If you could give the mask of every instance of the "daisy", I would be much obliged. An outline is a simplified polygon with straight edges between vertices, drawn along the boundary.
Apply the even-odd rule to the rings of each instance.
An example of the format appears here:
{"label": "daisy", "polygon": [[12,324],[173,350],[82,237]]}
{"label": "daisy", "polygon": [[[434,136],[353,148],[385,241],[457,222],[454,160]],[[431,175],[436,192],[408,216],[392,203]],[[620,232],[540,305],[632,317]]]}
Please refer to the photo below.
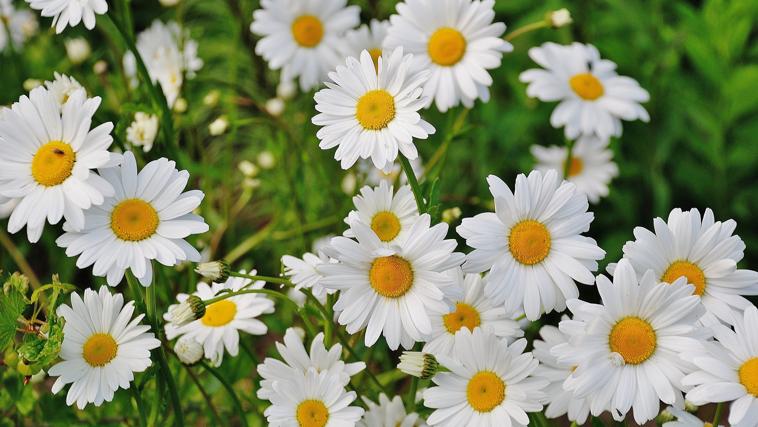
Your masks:
{"label": "daisy", "polygon": [[604,276],[598,276],[596,284],[603,304],[592,304],[576,299],[569,301],[568,305],[574,316],[573,320],[565,320],[560,323],[560,331],[569,336],[569,343],[555,345],[551,351],[561,365],[577,366],[575,370],[564,382],[564,389],[573,392],[576,398],[587,398],[593,415],[608,409],[617,421],[623,420],[629,411],[633,410],[634,420],[641,425],[657,416],[659,408],[659,401],[679,407],[683,405],[682,378],[691,368],[683,358],[701,352],[705,343],[697,321],[705,312],[699,298],[691,293],[693,288],[682,279],[671,285],[659,282],[652,272],[645,273],[640,281],[628,260],[620,260],[612,282]]}
{"label": "daisy", "polygon": [[89,31],[95,27],[96,19],[96,15],[104,15],[108,10],[108,5],[106,0],[25,0],[33,10],[40,10],[43,17],[53,17],[52,26],[56,28],[56,33],[60,34],[67,26],[76,27],[81,21]]}
{"label": "daisy", "polygon": [[382,46],[386,36],[389,22],[372,19],[370,22],[370,26],[365,24],[360,26],[358,29],[348,31],[344,37],[346,43],[345,56],[359,57],[362,51],[365,50],[369,52],[376,68],[378,69],[378,60],[382,55]]}
{"label": "daisy", "polygon": [[411,55],[403,55],[403,49],[399,48],[384,53],[378,60],[378,72],[368,51],[363,51],[359,59],[348,57],[345,66],[338,66],[334,72],[329,73],[329,78],[335,83],[327,83],[327,88],[315,93],[316,109],[319,113],[311,121],[322,128],[317,132],[321,148],[326,150],[338,146],[334,158],[341,161],[342,169],[349,169],[359,158],[366,159],[370,157],[376,167],[382,169],[390,167],[398,156],[398,151],[408,159],[414,159],[419,156],[412,139],[425,139],[436,131],[430,124],[422,119],[417,112],[424,106],[421,87],[430,74],[424,71],[413,74],[410,70]]}
{"label": "daisy", "polygon": [[84,90],[83,86],[74,78],[54,71],[54,80],[50,81],[45,81],[44,85],[51,94],[58,102],[61,106],[65,104],[74,92],[81,90]]}
{"label": "daisy", "polygon": [[270,69],[282,69],[281,81],[290,81],[298,77],[300,86],[303,91],[308,91],[318,86],[326,79],[327,73],[340,63],[343,59],[341,52],[345,49],[343,39],[345,32],[357,26],[360,22],[358,6],[347,6],[347,0],[261,0],[261,9],[254,11],[250,31],[261,37],[255,47],[255,52],[267,61]]}
{"label": "daisy", "polygon": [[293,290],[310,289],[314,296],[320,301],[326,298],[326,294],[332,294],[337,291],[330,289],[326,289],[320,284],[323,274],[319,271],[319,267],[326,263],[335,262],[322,252],[317,255],[309,252],[304,254],[302,259],[288,255],[284,255],[281,260],[284,267],[284,275],[288,277],[295,286]]}
{"label": "daisy", "polygon": [[13,49],[17,50],[21,49],[25,41],[38,32],[38,23],[36,18],[29,10],[21,9],[16,9],[13,7],[12,0],[0,0],[0,52],[2,52],[9,43],[9,34]]}
{"label": "daisy", "polygon": [[[401,164],[397,160],[383,169],[376,168],[371,160],[367,159],[360,159],[357,163],[357,171],[362,176],[364,181],[367,185],[376,186],[385,181],[390,184],[394,184],[399,179],[400,184],[404,185],[407,184],[407,176],[403,173]],[[420,156],[414,159],[409,161],[415,176],[420,181],[424,173],[424,168]]]}
{"label": "daisy", "polygon": [[67,394],[66,400],[67,406],[76,402],[78,409],[84,409],[88,402],[99,406],[105,401],[110,402],[119,388],[128,389],[135,372],[143,372],[151,365],[150,350],[159,347],[160,343],[149,330],[149,326],[139,324],[144,315],[140,314],[133,319],[134,307],[132,300],[124,305],[123,294],[112,295],[104,285],[97,293],[91,289],[85,289],[83,300],[76,292],[71,295],[71,306],[64,304],[58,307],[57,314],[65,320],[63,331],[64,337],[59,357],[63,360],[51,367],[47,373],[51,376],[58,377],[52,387],[52,392],[56,393],[68,384],[72,384]]}
{"label": "daisy", "polygon": [[485,281],[479,274],[464,274],[459,267],[446,273],[453,278],[454,282],[462,291],[463,297],[459,299],[449,299],[445,310],[431,313],[432,327],[432,333],[423,348],[424,352],[431,353],[435,355],[452,355],[455,337],[458,330],[463,329],[473,330],[478,327],[502,339],[510,340],[514,338],[523,336],[523,331],[515,320],[515,314],[508,315],[502,305],[493,305],[483,292]]}
{"label": "daisy", "polygon": [[490,270],[484,293],[495,304],[504,304],[507,312],[524,311],[528,320],[536,320],[543,313],[565,310],[565,300],[579,297],[575,281],[591,285],[594,280],[592,272],[597,270],[597,262],[606,254],[591,238],[581,235],[588,231],[594,215],[587,211],[588,205],[587,198],[571,183],[563,182],[555,171],[542,172],[532,171],[528,177],[522,174],[517,176],[514,193],[498,176],[490,175],[487,180],[495,200],[495,212],[481,214],[463,220],[456,230],[474,250],[469,254],[463,267],[465,272],[479,272]]}
{"label": "daisy", "polygon": [[701,354],[696,355],[692,361],[698,369],[682,380],[683,384],[691,388],[686,395],[687,399],[696,405],[702,405],[713,402],[731,402],[728,421],[733,427],[754,427],[758,418],[758,331],[754,328],[758,322],[758,308],[752,305],[740,313],[735,313],[731,320],[734,330],[722,324],[713,326],[714,336],[718,342],[710,343]]}
{"label": "daisy", "polygon": [[[261,315],[274,312],[274,302],[264,295],[252,293],[233,296],[210,304],[206,306],[204,315],[200,318],[180,326],[167,322],[165,326],[166,336],[169,340],[179,337],[188,337],[203,345],[205,358],[209,359],[214,365],[218,366],[222,363],[225,350],[232,356],[237,356],[239,349],[239,330],[252,335],[266,335],[268,326],[256,318]],[[230,277],[223,283],[213,283],[209,285],[203,282],[198,283],[196,291],[192,294],[205,301],[221,295],[225,292],[235,292],[243,289],[262,289],[266,283],[262,281],[254,281],[238,277]],[[182,303],[191,296],[180,292],[177,296],[177,302]],[[172,320],[168,312],[164,316],[164,320]],[[171,305],[168,309],[169,313],[176,305]],[[252,270],[249,275],[255,275],[256,271]],[[240,273],[245,274],[243,269]]]}
{"label": "daisy", "polygon": [[486,103],[489,99],[489,87],[493,82],[488,70],[500,67],[503,52],[509,52],[513,49],[512,45],[501,38],[507,26],[500,22],[495,22],[494,0],[408,0],[397,5],[398,14],[391,17],[387,36],[384,45],[387,50],[402,46],[413,55],[413,65],[415,70],[431,70],[430,78],[424,80],[423,89],[427,107],[434,100],[438,110],[443,112],[462,103],[466,108],[471,108],[475,100],[480,99]]}
{"label": "daisy", "polygon": [[[731,219],[724,222],[714,220],[714,214],[710,209],[706,209],[702,217],[697,209],[686,211],[677,208],[670,212],[667,222],[660,218],[654,220],[653,232],[638,226],[634,231],[635,240],[625,244],[623,248],[624,258],[628,260],[639,274],[650,269],[660,281],[670,283],[681,277],[685,277],[695,288],[695,294],[701,297],[702,301],[708,312],[719,318],[730,319],[732,309],[744,310],[753,304],[740,295],[758,295],[758,272],[745,269],[738,269],[736,264],[744,257],[745,244],[738,235],[733,235],[737,223]],[[609,270],[612,274],[614,265],[609,265]]]}
{"label": "daisy", "polygon": [[144,152],[149,152],[152,148],[158,132],[159,124],[158,116],[142,112],[137,112],[134,116],[134,120],[126,130],[126,138],[133,146],[142,147]]}
{"label": "daisy", "polygon": [[379,404],[364,398],[364,401],[368,409],[361,420],[357,423],[357,427],[427,427],[426,423],[420,417],[416,412],[407,414],[402,399],[398,396],[394,396],[391,401],[383,392],[379,396]]}
{"label": "daisy", "polygon": [[372,346],[382,334],[391,349],[395,350],[401,344],[406,350],[432,332],[431,320],[429,314],[431,310],[445,311],[444,290],[452,286],[451,280],[444,272],[459,265],[463,260],[463,255],[454,251],[456,247],[456,240],[444,240],[449,227],[443,223],[430,227],[430,215],[422,214],[410,228],[403,242],[398,245],[387,245],[365,224],[357,222],[350,226],[358,241],[343,237],[335,237],[332,241],[334,257],[339,263],[323,265],[320,269],[324,276],[321,283],[324,287],[341,291],[334,307],[340,325],[346,325],[348,333],[354,334],[365,328],[365,345]]}
{"label": "daisy", "polygon": [[79,230],[84,227],[84,211],[95,205],[103,204],[104,198],[114,195],[114,188],[106,181],[90,170],[97,168],[111,166],[120,162],[120,156],[107,152],[112,142],[111,132],[114,126],[109,122],[90,130],[91,121],[100,103],[99,96],[88,100],[83,90],[74,91],[64,105],[60,105],[51,92],[42,87],[36,87],[28,97],[24,96],[0,117],[0,195],[20,200],[8,223],[8,230],[14,234],[26,225],[29,242],[38,242],[46,221],[55,225],[64,217],[72,229]]}
{"label": "daisy", "polygon": [[453,357],[440,356],[440,363],[451,371],[437,374],[432,379],[434,385],[423,392],[425,406],[435,410],[427,419],[427,424],[448,427],[457,427],[467,425],[498,425],[523,427],[530,423],[527,413],[541,411],[543,406],[539,401],[545,397],[542,391],[548,382],[532,376],[539,363],[530,353],[523,353],[527,343],[525,339],[519,339],[510,345],[480,328],[476,328],[473,332],[463,328],[456,334]]}
{"label": "daisy", "polygon": [[65,233],[55,241],[59,247],[66,248],[66,254],[71,257],[78,256],[77,267],[86,268],[94,264],[92,273],[97,276],[106,276],[110,287],[120,284],[127,267],[144,287],[152,283],[152,259],[166,266],[173,266],[183,261],[199,262],[201,257],[197,250],[184,240],[188,236],[208,231],[208,226],[202,218],[192,213],[205,197],[201,190],[183,191],[189,179],[189,172],[175,169],[175,162],[163,158],[149,162],[138,174],[134,155],[127,151],[119,168],[99,169],[100,174],[115,191],[101,206],[96,206],[84,212],[83,227],[79,232],[68,219],[63,226]]}
{"label": "daisy", "polygon": [[[575,184],[578,191],[587,195],[589,201],[595,205],[601,198],[607,196],[609,192],[608,186],[612,179],[618,176],[618,167],[613,161],[613,152],[608,148],[608,140],[604,141],[594,136],[581,136],[576,142],[572,150],[572,157],[568,166],[567,180]],[[567,147],[557,146],[544,147],[537,145],[533,145],[530,150],[537,162],[534,169],[545,172],[552,169],[562,175],[566,166]]]}
{"label": "daisy", "polygon": [[[541,328],[539,333],[542,340],[535,339],[533,343],[533,355],[539,360],[540,364],[533,375],[544,378],[551,382],[545,390],[546,398],[544,403],[548,404],[544,414],[549,418],[557,418],[567,414],[569,420],[582,425],[586,422],[590,411],[588,399],[578,398],[570,391],[564,390],[563,385],[564,381],[573,373],[575,366],[559,363],[556,357],[551,354],[551,349],[558,345],[568,343],[569,337],[554,326],[546,325]],[[565,315],[564,320],[569,319]]]}
{"label": "daisy", "polygon": [[357,395],[354,391],[346,392],[338,377],[327,372],[318,372],[311,367],[306,373],[295,373],[290,380],[278,382],[273,385],[275,392],[269,399],[273,405],[265,409],[264,413],[270,426],[275,427],[301,426],[306,427],[337,427],[354,425],[364,413],[364,409],[354,406],[348,406],[355,400]]}
{"label": "daisy", "polygon": [[[370,227],[371,229],[382,242],[389,244],[403,240],[409,229],[419,216],[418,209],[412,192],[409,186],[405,185],[400,187],[397,193],[393,194],[393,186],[384,181],[374,188],[365,185],[360,191],[360,195],[353,197],[353,202],[357,210],[350,211],[345,220],[349,227],[354,223],[359,222]],[[348,237],[354,237],[353,232],[349,229],[343,234]]]}
{"label": "daisy", "polygon": [[678,419],[675,421],[671,421],[667,422],[662,425],[664,427],[713,427],[712,423],[705,422],[696,416],[687,412],[685,410],[672,407],[669,407],[665,410]]}
{"label": "daisy", "polygon": [[262,364],[258,364],[257,371],[262,378],[257,394],[260,399],[268,399],[275,394],[275,383],[291,380],[293,376],[306,374],[309,369],[313,369],[318,373],[327,372],[330,376],[334,376],[343,387],[349,383],[350,377],[362,371],[366,366],[364,362],[346,363],[341,360],[342,348],[341,344],[335,344],[327,350],[324,344],[324,333],[319,333],[313,340],[308,351],[306,351],[301,337],[294,328],[288,328],[285,333],[283,343],[276,342],[276,347],[283,361],[267,357]]}
{"label": "daisy", "polygon": [[636,120],[649,121],[649,114],[639,103],[649,101],[649,94],[634,79],[616,74],[616,63],[601,58],[598,51],[593,45],[576,43],[566,46],[548,42],[539,47],[529,49],[529,56],[544,69],[532,69],[522,72],[519,80],[529,84],[526,94],[546,102],[561,101],[553,112],[550,120],[553,127],[564,127],[566,137],[573,140],[582,135],[595,135],[604,141],[613,136],[619,137],[622,132],[621,120]]}

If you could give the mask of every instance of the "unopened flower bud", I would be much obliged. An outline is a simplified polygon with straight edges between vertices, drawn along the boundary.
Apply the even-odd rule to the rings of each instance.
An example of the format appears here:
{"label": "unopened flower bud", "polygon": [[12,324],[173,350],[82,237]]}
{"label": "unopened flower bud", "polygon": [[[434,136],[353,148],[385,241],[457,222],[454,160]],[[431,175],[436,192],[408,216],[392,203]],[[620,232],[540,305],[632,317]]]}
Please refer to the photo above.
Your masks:
{"label": "unopened flower bud", "polygon": [[258,167],[250,161],[246,160],[239,161],[238,167],[239,171],[246,177],[254,177],[258,172]]}
{"label": "unopened flower bud", "polygon": [[443,211],[442,214],[442,220],[447,223],[451,223],[457,220],[461,216],[462,212],[460,208],[458,207],[453,207],[455,208],[450,208]]}
{"label": "unopened flower bud", "polygon": [[279,98],[271,98],[265,102],[264,107],[267,113],[274,117],[278,117],[283,113],[285,108],[285,104],[283,100]]}
{"label": "unopened flower bud", "polygon": [[270,169],[274,167],[276,162],[274,155],[269,151],[261,151],[257,157],[257,161],[260,166],[265,169]]}
{"label": "unopened flower bud", "polygon": [[438,371],[440,366],[436,359],[432,354],[420,352],[404,351],[400,358],[400,362],[398,365],[398,369],[407,374],[424,379],[429,379],[435,375]]}
{"label": "unopened flower bud", "polygon": [[228,120],[223,116],[219,117],[210,124],[208,128],[209,132],[212,136],[218,136],[226,132],[227,128],[228,128],[229,124]]}
{"label": "unopened flower bud", "polygon": [[191,365],[196,363],[203,357],[204,353],[203,346],[194,339],[188,336],[183,336],[175,343],[174,350],[175,353],[181,362],[187,365]]}
{"label": "unopened flower bud", "polygon": [[217,90],[213,90],[204,96],[203,100],[203,104],[209,107],[213,107],[218,104],[220,97],[220,92]]}
{"label": "unopened flower bud", "polygon": [[205,313],[205,304],[201,298],[195,295],[190,295],[187,299],[180,303],[171,307],[168,312],[168,320],[176,326],[181,326],[203,317]]}
{"label": "unopened flower bud", "polygon": [[199,263],[195,269],[195,272],[208,279],[214,282],[220,283],[225,281],[229,276],[229,267],[227,263],[221,259],[217,261]]}
{"label": "unopened flower bud", "polygon": [[91,49],[87,40],[81,37],[69,39],[64,41],[64,45],[66,53],[70,61],[75,64],[79,64],[85,61],[91,55]]}
{"label": "unopened flower bud", "polygon": [[570,13],[568,9],[563,8],[548,13],[547,19],[550,24],[553,28],[559,28],[571,24],[573,21]]}
{"label": "unopened flower bud", "polygon": [[184,98],[178,98],[175,102],[173,108],[177,113],[182,113],[186,112],[188,107],[188,103],[186,99]]}
{"label": "unopened flower bud", "polygon": [[282,98],[280,99],[286,100],[291,99],[296,94],[297,88],[295,84],[292,80],[284,80],[286,81],[281,81],[277,87],[277,97]]}

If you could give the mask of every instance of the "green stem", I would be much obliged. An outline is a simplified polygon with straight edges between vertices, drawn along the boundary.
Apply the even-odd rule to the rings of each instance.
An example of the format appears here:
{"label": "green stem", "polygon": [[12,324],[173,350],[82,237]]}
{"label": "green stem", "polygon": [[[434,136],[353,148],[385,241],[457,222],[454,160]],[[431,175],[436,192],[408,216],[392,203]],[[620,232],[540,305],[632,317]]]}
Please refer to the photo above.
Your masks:
{"label": "green stem", "polygon": [[218,380],[226,390],[231,397],[243,425],[247,427],[248,423],[243,409],[241,403],[232,386],[217,370],[213,368],[209,365],[202,359],[199,363],[201,366]]}
{"label": "green stem", "polygon": [[419,378],[414,376],[411,378],[411,382],[406,399],[406,410],[410,413],[415,412],[416,404],[416,395],[418,387]]}
{"label": "green stem", "polygon": [[504,40],[509,42],[525,34],[539,29],[546,28],[550,27],[550,23],[546,20],[535,22],[524,26],[515,30],[504,37]]}
{"label": "green stem", "polygon": [[142,427],[147,427],[147,420],[145,411],[143,407],[143,403],[139,392],[138,391],[136,386],[134,386],[129,388],[135,403],[138,412],[140,425]]}
{"label": "green stem", "polygon": [[712,422],[712,426],[714,427],[718,427],[722,415],[724,403],[723,402],[719,402],[716,407],[715,413]]}
{"label": "green stem", "polygon": [[252,289],[250,290],[243,290],[232,292],[227,292],[208,300],[204,300],[203,303],[207,306],[220,301],[236,296],[246,294],[264,294],[272,297],[281,299],[289,302],[297,306],[295,302],[291,300],[285,295],[279,292],[267,289]]}
{"label": "green stem", "polygon": [[212,415],[217,426],[223,425],[220,417],[213,403],[211,398],[205,390],[195,372],[188,366],[183,364],[187,371],[190,377],[200,392],[204,399],[208,408]]}
{"label": "green stem", "polygon": [[399,158],[404,172],[410,185],[420,214],[426,212],[426,208],[423,196],[421,190],[420,186],[411,165],[409,161],[403,154],[399,153],[398,158]]}
{"label": "green stem", "polygon": [[21,271],[29,280],[34,290],[40,287],[41,283],[30,265],[26,260],[23,254],[18,249],[5,231],[0,227],[0,244],[4,247]]}
{"label": "green stem", "polygon": [[569,140],[567,144],[567,156],[564,163],[563,174],[563,179],[568,179],[570,170],[571,169],[573,150],[575,144],[575,140]]}
{"label": "green stem", "polygon": [[270,283],[280,284],[283,285],[292,286],[292,283],[287,279],[275,277],[268,276],[250,275],[234,271],[230,271],[228,276],[244,278],[257,281],[264,281]]}

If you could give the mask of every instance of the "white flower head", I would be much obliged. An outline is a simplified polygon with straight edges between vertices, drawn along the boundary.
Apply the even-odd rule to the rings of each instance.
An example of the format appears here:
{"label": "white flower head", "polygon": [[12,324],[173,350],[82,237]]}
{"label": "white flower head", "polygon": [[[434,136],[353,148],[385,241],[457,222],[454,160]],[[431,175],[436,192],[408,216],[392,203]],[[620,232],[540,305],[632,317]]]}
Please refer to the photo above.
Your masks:
{"label": "white flower head", "polygon": [[364,401],[368,408],[363,417],[358,423],[356,427],[427,427],[426,423],[420,417],[416,412],[407,413],[402,400],[399,396],[395,396],[390,400],[383,392],[379,396],[379,401],[376,403],[364,397]]}
{"label": "white flower head", "polygon": [[204,355],[204,350],[202,344],[198,342],[193,338],[188,336],[183,336],[178,339],[174,346],[174,352],[182,363],[188,365],[192,365],[201,360]]}
{"label": "white flower head", "polygon": [[25,9],[15,9],[12,4],[11,0],[0,0],[0,53],[9,45],[9,36],[14,49],[18,50],[22,49],[24,42],[38,32],[38,24],[36,16],[30,11]]}
{"label": "white flower head", "polygon": [[[377,187],[372,188],[368,186],[361,188],[359,195],[352,198],[356,209],[349,212],[344,221],[349,226],[359,222],[369,227],[383,243],[390,244],[403,240],[410,228],[415,222],[419,215],[417,205],[410,187],[406,185],[400,187],[396,193],[393,192],[393,186],[382,180]],[[349,228],[343,234],[348,237],[354,237],[353,229]]]}
{"label": "white flower head", "polygon": [[320,300],[325,298],[327,294],[332,294],[337,291],[324,288],[320,283],[324,275],[319,270],[322,265],[332,262],[336,262],[320,251],[318,255],[308,252],[303,255],[302,259],[288,255],[284,255],[281,260],[284,267],[284,275],[290,278],[295,287],[294,289],[298,290],[303,288],[308,289],[313,293],[316,298]]}
{"label": "white flower head", "polygon": [[376,67],[378,68],[378,60],[382,55],[382,48],[389,26],[389,22],[372,19],[369,24],[365,24],[354,30],[348,31],[344,37],[346,39],[344,56],[359,57],[363,50],[368,51]]}
{"label": "white flower head", "polygon": [[51,94],[59,103],[62,107],[66,103],[73,93],[80,90],[85,90],[83,86],[74,78],[70,76],[56,72],[54,72],[54,81],[45,81],[44,84],[47,89]]}
{"label": "white flower head", "polygon": [[144,152],[149,152],[152,148],[159,129],[159,118],[155,115],[142,112],[138,112],[134,115],[134,119],[126,131],[126,140],[136,147],[142,147]]}
{"label": "white flower head", "polygon": [[52,26],[56,28],[56,33],[60,34],[67,26],[74,27],[83,22],[85,27],[90,31],[95,27],[96,19],[96,15],[104,15],[108,10],[108,5],[106,0],[25,0],[33,10],[41,10],[41,17],[53,17]]}

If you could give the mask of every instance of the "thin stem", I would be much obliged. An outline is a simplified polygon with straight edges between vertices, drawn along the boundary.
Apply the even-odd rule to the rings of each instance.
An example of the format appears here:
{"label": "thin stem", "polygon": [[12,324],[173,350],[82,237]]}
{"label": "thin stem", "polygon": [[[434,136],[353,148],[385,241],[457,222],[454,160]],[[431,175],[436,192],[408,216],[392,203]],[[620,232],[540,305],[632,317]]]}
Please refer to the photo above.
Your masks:
{"label": "thin stem", "polygon": [[228,276],[244,278],[252,280],[259,281],[257,280],[264,281],[270,283],[280,284],[283,285],[292,286],[292,283],[287,279],[275,277],[268,276],[250,275],[234,271],[230,271]]}
{"label": "thin stem", "polygon": [[406,407],[407,411],[411,412],[415,412],[416,404],[416,395],[418,387],[419,378],[414,376],[411,378],[411,382],[406,399]]}
{"label": "thin stem", "polygon": [[145,427],[147,426],[147,421],[146,414],[144,409],[142,400],[139,392],[136,386],[132,386],[134,387],[130,387],[130,391],[134,400],[138,412],[139,418],[140,426]]}
{"label": "thin stem", "polygon": [[421,190],[420,186],[410,163],[408,159],[404,155],[400,153],[398,156],[400,160],[403,170],[411,187],[420,214],[426,212],[426,208],[423,196]]}
{"label": "thin stem", "polygon": [[715,413],[712,422],[712,426],[714,427],[718,427],[722,415],[724,403],[723,402],[719,402],[716,407]]}
{"label": "thin stem", "polygon": [[220,417],[213,403],[211,398],[205,390],[195,372],[188,366],[183,364],[185,367],[190,377],[200,392],[204,399],[217,425],[223,425]]}
{"label": "thin stem", "polygon": [[5,231],[0,227],[0,243],[10,255],[23,274],[28,278],[33,288],[35,289],[40,287],[41,283],[30,265],[26,260],[24,256],[18,249]]}
{"label": "thin stem", "polygon": [[573,150],[575,143],[574,139],[567,142],[567,156],[564,163],[563,174],[563,179],[568,179],[573,159]]}
{"label": "thin stem", "polygon": [[226,390],[231,397],[243,425],[247,427],[248,423],[243,409],[241,403],[232,386],[217,370],[213,368],[209,365],[202,359],[199,363],[201,366],[218,380]]}
{"label": "thin stem", "polygon": [[220,301],[236,296],[246,294],[264,294],[272,297],[281,299],[289,302],[297,306],[295,302],[291,300],[285,295],[279,292],[267,289],[252,289],[250,290],[243,290],[232,292],[227,292],[208,300],[204,300],[203,303],[207,306]]}
{"label": "thin stem", "polygon": [[535,22],[524,26],[515,30],[504,37],[504,40],[509,42],[525,34],[539,29],[546,28],[550,27],[550,23],[546,20]]}

